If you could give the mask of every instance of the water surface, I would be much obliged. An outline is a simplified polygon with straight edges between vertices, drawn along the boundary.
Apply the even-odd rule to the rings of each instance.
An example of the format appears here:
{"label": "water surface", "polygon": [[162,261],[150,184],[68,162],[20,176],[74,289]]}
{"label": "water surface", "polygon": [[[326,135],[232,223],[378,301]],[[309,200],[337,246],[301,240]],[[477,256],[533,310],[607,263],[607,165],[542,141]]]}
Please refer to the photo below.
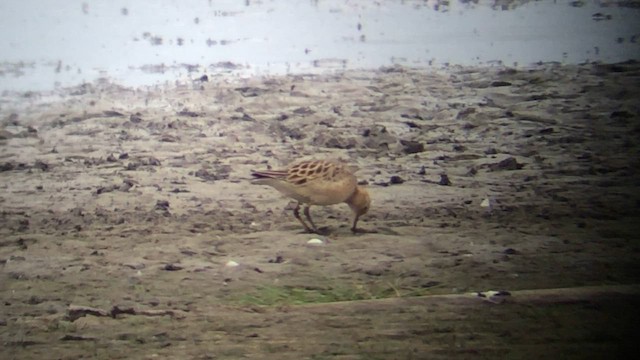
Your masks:
{"label": "water surface", "polygon": [[396,64],[420,67],[453,64],[527,66],[533,63],[554,61],[571,64],[592,61],[615,62],[639,58],[640,8],[612,6],[617,2],[593,1],[404,1],[385,0],[374,2],[335,0],[317,1],[253,0],[194,1],[160,0],[152,2],[124,1],[52,1],[25,0],[0,3],[0,90],[43,90],[93,81],[102,76],[126,85],[142,85],[228,72],[244,75],[279,74],[290,72],[319,72],[338,69],[371,68]]}

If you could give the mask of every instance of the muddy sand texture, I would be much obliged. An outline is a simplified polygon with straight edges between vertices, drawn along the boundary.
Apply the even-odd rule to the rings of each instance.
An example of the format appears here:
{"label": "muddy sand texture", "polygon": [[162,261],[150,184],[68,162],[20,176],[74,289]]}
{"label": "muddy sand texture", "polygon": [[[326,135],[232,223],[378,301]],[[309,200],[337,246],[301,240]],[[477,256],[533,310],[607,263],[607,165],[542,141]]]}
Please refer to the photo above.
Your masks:
{"label": "muddy sand texture", "polygon": [[[49,94],[6,94],[1,98],[0,219],[0,357],[8,359],[74,358],[321,359],[408,359],[564,356],[569,359],[615,355],[638,329],[639,237],[640,64],[565,66],[546,64],[530,70],[499,68],[454,68],[432,71],[396,67],[331,75],[308,75],[245,79],[216,78],[185,85],[134,90],[103,82]],[[291,213],[291,203],[269,187],[248,185],[249,171],[307,158],[341,158],[359,167],[358,177],[370,190],[374,206],[358,225],[369,232],[355,235],[349,231],[350,213],[346,205],[311,209],[322,236],[305,234]],[[623,295],[611,290],[567,300],[549,288],[585,289],[628,285]],[[498,301],[464,294],[490,290],[509,291]],[[522,289],[551,300],[542,304],[517,296]],[[319,237],[325,245],[309,246],[306,241]]]}

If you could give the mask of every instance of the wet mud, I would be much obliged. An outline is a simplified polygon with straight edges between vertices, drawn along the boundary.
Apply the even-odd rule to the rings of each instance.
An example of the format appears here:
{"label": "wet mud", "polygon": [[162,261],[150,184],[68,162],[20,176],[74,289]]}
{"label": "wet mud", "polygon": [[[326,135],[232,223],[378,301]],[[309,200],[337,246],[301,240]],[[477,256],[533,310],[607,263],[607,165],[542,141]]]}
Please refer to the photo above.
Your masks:
{"label": "wet mud", "polygon": [[[492,290],[509,292],[639,283],[640,157],[640,65],[632,63],[569,66],[545,63],[531,69],[456,67],[435,71],[395,67],[321,75],[301,75],[244,79],[212,76],[184,85],[131,89],[102,81],[52,93],[6,94],[1,98],[0,163],[0,337],[2,358],[88,358],[319,359],[429,358],[515,356],[602,354],[618,350],[629,334],[614,329],[635,328],[637,296],[540,307],[486,302],[470,306],[430,295],[454,296]],[[351,234],[348,206],[311,207],[322,235],[305,234],[292,214],[292,204],[271,188],[249,184],[250,171],[313,158],[339,158],[358,167],[357,177],[371,193],[373,207],[358,223],[366,232]],[[576,320],[585,333],[569,327]],[[316,237],[322,244],[307,244]]]}

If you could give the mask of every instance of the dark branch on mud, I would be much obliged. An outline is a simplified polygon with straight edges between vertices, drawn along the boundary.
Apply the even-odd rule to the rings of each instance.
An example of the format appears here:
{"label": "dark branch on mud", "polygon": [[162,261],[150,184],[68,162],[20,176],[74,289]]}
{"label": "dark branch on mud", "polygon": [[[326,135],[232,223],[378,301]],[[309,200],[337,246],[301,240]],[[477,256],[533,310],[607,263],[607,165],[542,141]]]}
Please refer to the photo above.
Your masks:
{"label": "dark branch on mud", "polygon": [[68,321],[73,322],[78,319],[87,315],[91,315],[101,317],[111,317],[115,319],[120,314],[151,316],[163,316],[168,315],[174,318],[180,319],[186,317],[182,312],[174,310],[146,310],[136,309],[132,307],[126,307],[114,306],[109,310],[84,306],[70,305],[69,306],[66,317]]}

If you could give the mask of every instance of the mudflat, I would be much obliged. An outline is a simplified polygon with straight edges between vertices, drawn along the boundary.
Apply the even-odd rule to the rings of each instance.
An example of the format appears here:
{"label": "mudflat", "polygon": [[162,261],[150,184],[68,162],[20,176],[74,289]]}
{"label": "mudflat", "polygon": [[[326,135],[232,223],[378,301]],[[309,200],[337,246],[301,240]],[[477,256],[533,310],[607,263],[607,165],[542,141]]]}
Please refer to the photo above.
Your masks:
{"label": "mudflat", "polygon": [[[631,345],[639,325],[640,223],[640,64],[631,62],[618,64],[541,65],[524,70],[499,67],[452,67],[436,70],[395,67],[320,75],[300,75],[242,78],[223,76],[193,82],[132,89],[103,81],[48,93],[4,93],[0,98],[0,354],[3,359],[153,358],[198,359],[369,359],[508,358],[609,358]],[[371,210],[359,220],[360,234],[350,232],[351,213],[346,205],[310,208],[320,234],[306,234],[291,212],[295,205],[270,187],[250,184],[251,170],[282,167],[302,159],[340,159],[358,168],[356,176],[372,197]]]}

